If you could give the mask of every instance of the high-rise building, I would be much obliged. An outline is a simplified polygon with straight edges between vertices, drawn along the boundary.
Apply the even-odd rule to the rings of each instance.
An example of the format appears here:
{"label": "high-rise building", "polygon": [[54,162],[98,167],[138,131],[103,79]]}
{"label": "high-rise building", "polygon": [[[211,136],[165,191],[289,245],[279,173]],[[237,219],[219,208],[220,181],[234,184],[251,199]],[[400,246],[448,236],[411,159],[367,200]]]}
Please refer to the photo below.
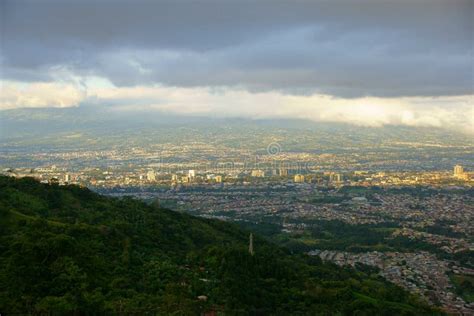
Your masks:
{"label": "high-rise building", "polygon": [[343,178],[341,174],[337,173],[331,173],[329,176],[329,181],[332,182],[342,182]]}
{"label": "high-rise building", "polygon": [[216,178],[215,179],[216,183],[221,183],[222,181],[222,176],[218,175],[214,177]]}
{"label": "high-rise building", "polygon": [[64,182],[70,182],[71,180],[71,176],[69,174],[65,174],[64,177]]}
{"label": "high-rise building", "polygon": [[304,175],[298,174],[294,176],[294,182],[297,183],[301,183],[305,182],[305,178]]}
{"label": "high-rise building", "polygon": [[252,170],[251,175],[253,177],[264,177],[265,175],[264,171],[262,170]]}
{"label": "high-rise building", "polygon": [[188,177],[191,179],[195,178],[195,170],[189,170],[188,173]]}
{"label": "high-rise building", "polygon": [[454,176],[457,177],[462,177],[464,175],[464,171],[462,166],[460,165],[455,165],[454,168]]}
{"label": "high-rise building", "polygon": [[279,175],[282,176],[288,176],[288,170],[286,169],[280,169],[279,171]]}
{"label": "high-rise building", "polygon": [[154,170],[151,170],[147,172],[147,180],[151,182],[156,180],[155,175],[155,174]]}

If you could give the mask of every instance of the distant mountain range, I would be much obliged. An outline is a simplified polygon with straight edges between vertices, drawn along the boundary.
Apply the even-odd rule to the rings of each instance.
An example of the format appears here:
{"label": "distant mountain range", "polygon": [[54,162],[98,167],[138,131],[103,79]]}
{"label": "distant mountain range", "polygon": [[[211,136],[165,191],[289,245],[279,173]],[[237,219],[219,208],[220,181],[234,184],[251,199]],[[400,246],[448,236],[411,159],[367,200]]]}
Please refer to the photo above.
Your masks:
{"label": "distant mountain range", "polygon": [[224,137],[228,134],[246,139],[256,135],[269,134],[294,137],[302,133],[308,133],[323,141],[332,142],[335,148],[346,142],[362,142],[375,145],[389,141],[412,142],[469,146],[473,145],[471,136],[443,129],[401,126],[368,127],[339,123],[325,123],[293,119],[284,120],[280,119],[276,120],[224,118],[174,115],[160,112],[130,111],[120,111],[107,107],[82,106],[73,108],[53,108],[0,110],[0,141],[8,143],[13,140],[27,140],[32,138],[51,137],[55,135],[62,136],[72,133],[81,132],[96,136],[105,136],[119,133],[126,138],[139,131],[177,131],[181,129],[188,129],[196,131],[191,135],[216,131]]}

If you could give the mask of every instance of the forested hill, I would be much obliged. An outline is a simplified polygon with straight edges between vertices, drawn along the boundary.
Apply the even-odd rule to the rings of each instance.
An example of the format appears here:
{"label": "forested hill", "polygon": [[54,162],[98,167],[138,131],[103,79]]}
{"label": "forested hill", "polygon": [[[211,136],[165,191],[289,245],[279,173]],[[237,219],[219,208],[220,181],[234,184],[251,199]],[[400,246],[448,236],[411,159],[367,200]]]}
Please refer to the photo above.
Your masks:
{"label": "forested hill", "polygon": [[401,289],[376,277],[322,263],[318,259],[304,256],[295,256],[256,236],[254,240],[255,255],[249,254],[248,247],[249,234],[231,224],[198,218],[167,210],[132,199],[118,199],[108,198],[76,186],[45,185],[28,178],[18,180],[0,176],[0,313],[4,315],[25,314],[99,314],[198,315],[202,313],[280,315],[310,314],[409,315],[431,314],[435,312]]}

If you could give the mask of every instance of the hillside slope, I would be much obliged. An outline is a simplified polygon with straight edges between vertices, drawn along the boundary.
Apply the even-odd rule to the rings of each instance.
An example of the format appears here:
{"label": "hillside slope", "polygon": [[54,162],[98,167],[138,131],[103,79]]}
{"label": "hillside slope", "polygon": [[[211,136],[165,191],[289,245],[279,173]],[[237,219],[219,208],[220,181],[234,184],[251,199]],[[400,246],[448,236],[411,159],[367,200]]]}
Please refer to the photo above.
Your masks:
{"label": "hillside slope", "polygon": [[231,224],[198,218],[163,209],[132,199],[114,199],[98,195],[86,189],[73,186],[44,185],[28,178],[18,180],[0,176],[0,312],[6,315],[19,313],[86,314],[94,313],[125,314],[193,315],[213,311],[229,314],[361,314],[412,315],[431,314],[435,312],[401,289],[376,277],[322,263],[315,258],[291,255],[286,251],[258,237],[254,240],[255,256],[248,253],[248,233]]}

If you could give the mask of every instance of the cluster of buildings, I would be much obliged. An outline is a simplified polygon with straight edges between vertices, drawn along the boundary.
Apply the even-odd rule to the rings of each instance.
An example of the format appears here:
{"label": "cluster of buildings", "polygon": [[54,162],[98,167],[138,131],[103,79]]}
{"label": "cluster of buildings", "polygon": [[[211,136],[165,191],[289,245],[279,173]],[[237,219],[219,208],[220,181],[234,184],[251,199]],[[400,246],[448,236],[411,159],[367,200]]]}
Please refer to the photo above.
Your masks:
{"label": "cluster of buildings", "polygon": [[350,266],[355,267],[359,264],[375,267],[379,270],[379,274],[388,280],[426,299],[429,303],[441,306],[446,312],[461,315],[472,315],[474,312],[474,303],[468,303],[459,296],[455,294],[455,288],[450,279],[448,273],[462,273],[467,275],[474,276],[474,269],[458,268],[453,261],[441,260],[434,255],[428,252],[407,253],[397,252],[377,252],[355,253],[325,250],[314,250],[309,252],[310,255],[319,256],[322,260],[332,262],[340,266]]}
{"label": "cluster of buildings", "polygon": [[[329,189],[320,187],[314,184],[289,182],[284,184],[270,184],[265,183],[247,184],[231,184],[223,183],[211,185],[179,186],[152,191],[144,188],[134,190],[118,189],[105,189],[105,193],[113,193],[119,195],[125,192],[145,198],[157,198],[163,201],[172,201],[179,204],[181,209],[204,215],[211,215],[217,212],[221,215],[231,214],[234,219],[242,219],[252,215],[262,215],[283,216],[287,218],[302,219],[337,220],[352,224],[377,224],[387,222],[399,223],[405,229],[399,232],[407,235],[411,231],[419,231],[438,222],[449,222],[449,229],[456,233],[469,236],[474,234],[474,198],[468,194],[451,194],[450,191],[434,193],[425,196],[396,191],[392,192],[388,189],[379,190],[369,196],[359,193],[344,193],[339,189],[335,188]],[[468,243],[459,238],[454,239],[412,233],[413,238],[422,238],[432,243],[441,242],[440,246],[446,247],[446,251],[455,253],[473,247]]]}
{"label": "cluster of buildings", "polygon": [[438,222],[445,223],[449,223],[447,227],[454,232],[468,236],[474,236],[474,198],[469,194],[457,193],[448,190],[445,192],[440,192],[433,194],[422,196],[407,193],[397,194],[388,194],[386,193],[374,194],[373,198],[379,202],[374,207],[374,211],[382,217],[401,223],[406,228],[418,229],[433,225]]}
{"label": "cluster of buildings", "polygon": [[295,183],[302,184],[306,183],[326,187],[359,186],[365,187],[376,186],[418,186],[422,185],[438,187],[455,186],[474,186],[474,178],[472,173],[465,172],[462,166],[456,165],[453,174],[444,171],[430,172],[394,172],[364,171],[341,172],[327,171],[314,172],[298,169],[235,169],[229,171],[224,168],[185,169],[185,165],[175,165],[173,169],[155,168],[131,164],[126,167],[89,167],[70,169],[53,165],[45,167],[29,168],[4,168],[2,173],[16,177],[33,177],[45,182],[54,181],[63,184],[77,184],[90,187],[155,186],[198,185],[208,184],[225,183],[230,185],[267,183],[269,185]]}
{"label": "cluster of buildings", "polygon": [[454,167],[454,171],[453,176],[461,180],[467,181],[469,180],[471,175],[469,173],[465,172],[463,167],[461,165],[457,165]]}
{"label": "cluster of buildings", "polygon": [[393,233],[393,237],[401,236],[406,237],[410,239],[417,240],[423,240],[423,241],[436,246],[440,249],[447,253],[451,253],[451,254],[465,251],[469,250],[474,252],[474,243],[470,242],[465,238],[455,238],[442,235],[438,235],[416,230],[409,228],[405,228],[398,229]]}

